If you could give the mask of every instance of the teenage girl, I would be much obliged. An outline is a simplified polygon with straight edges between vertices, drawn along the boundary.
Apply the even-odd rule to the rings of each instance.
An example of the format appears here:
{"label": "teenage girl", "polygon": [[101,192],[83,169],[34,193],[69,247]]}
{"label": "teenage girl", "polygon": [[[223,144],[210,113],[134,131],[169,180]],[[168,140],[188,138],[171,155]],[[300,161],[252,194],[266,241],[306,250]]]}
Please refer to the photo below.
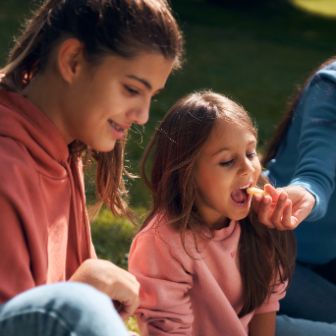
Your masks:
{"label": "teenage girl", "polygon": [[[248,188],[256,186],[261,175],[261,167],[257,153],[257,132],[245,110],[227,97],[210,91],[192,94],[180,100],[172,107],[158,127],[145,153],[143,168],[145,179],[152,193],[153,207],[140,232],[136,235],[130,251],[129,268],[141,284],[140,304],[137,315],[143,335],[231,335],[275,335],[275,314],[279,307],[279,300],[284,296],[287,282],[291,274],[295,255],[292,231],[281,231],[270,229],[259,223],[250,211],[251,197],[247,192]],[[147,163],[150,158],[152,162],[149,177]]]}
{"label": "teenage girl", "polygon": [[97,161],[97,193],[114,214],[125,214],[127,210],[122,198],[124,193],[123,168],[125,137],[132,124],[145,124],[148,118],[151,98],[163,88],[172,69],[179,66],[182,47],[181,34],[166,0],[47,0],[32,16],[10,52],[7,65],[1,70],[0,95],[0,254],[0,335],[125,335],[126,330],[114,309],[111,298],[118,303],[119,313],[126,318],[138,305],[139,285],[134,276],[105,260],[97,260],[92,243],[86,211],[81,159],[82,154],[91,153]]}

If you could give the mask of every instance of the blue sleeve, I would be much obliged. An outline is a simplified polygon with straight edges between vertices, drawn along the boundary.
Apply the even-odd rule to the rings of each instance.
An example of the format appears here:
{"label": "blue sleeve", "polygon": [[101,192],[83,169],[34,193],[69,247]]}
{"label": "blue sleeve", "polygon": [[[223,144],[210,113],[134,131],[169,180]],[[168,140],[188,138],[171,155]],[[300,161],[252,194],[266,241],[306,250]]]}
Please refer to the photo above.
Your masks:
{"label": "blue sleeve", "polygon": [[323,217],[326,213],[331,195],[335,187],[336,157],[336,76],[335,72],[327,71],[319,71],[312,80],[303,95],[298,108],[302,114],[301,134],[298,145],[298,159],[293,178],[291,184],[302,185],[315,196],[316,204],[307,221],[315,221]]}

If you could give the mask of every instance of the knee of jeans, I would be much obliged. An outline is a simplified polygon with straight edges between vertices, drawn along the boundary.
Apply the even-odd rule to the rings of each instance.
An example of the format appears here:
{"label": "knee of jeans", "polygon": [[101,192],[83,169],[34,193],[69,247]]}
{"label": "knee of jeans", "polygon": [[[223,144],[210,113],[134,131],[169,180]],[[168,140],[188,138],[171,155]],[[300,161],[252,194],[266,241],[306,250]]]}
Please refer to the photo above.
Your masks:
{"label": "knee of jeans", "polygon": [[[70,283],[64,283],[54,286],[53,291],[53,298],[49,301],[50,306],[45,307],[46,309],[54,312],[63,318],[72,329],[78,331],[79,336],[81,330],[107,328],[107,330],[119,330],[118,335],[125,335],[125,328],[120,317],[114,307],[111,298],[93,287],[85,284],[72,282]],[[114,332],[109,334],[115,334]]]}
{"label": "knee of jeans", "polygon": [[6,304],[3,311],[34,310],[41,310],[65,312],[90,312],[101,311],[101,309],[110,309],[113,307],[111,299],[108,296],[89,285],[75,282],[65,282],[55,284],[39,286],[34,288],[15,297]]}
{"label": "knee of jeans", "polygon": [[[113,305],[111,300],[108,296],[92,287],[82,283],[67,282],[40,286],[27,291],[15,297],[4,305],[1,314],[2,320],[15,316],[27,316],[28,315],[41,318],[46,324],[52,317],[52,321],[58,321],[62,326],[66,326],[67,330],[72,330],[79,335],[126,335],[126,330],[124,325]],[[101,330],[105,333],[100,333],[93,330]]]}
{"label": "knee of jeans", "polygon": [[107,295],[103,293],[91,286],[86,284],[74,282],[66,282],[53,285],[51,285],[49,289],[50,291],[48,295],[50,299],[49,304],[55,309],[61,309],[68,308],[78,310],[87,309],[93,311],[101,310],[104,306],[106,308],[112,306],[112,301]]}

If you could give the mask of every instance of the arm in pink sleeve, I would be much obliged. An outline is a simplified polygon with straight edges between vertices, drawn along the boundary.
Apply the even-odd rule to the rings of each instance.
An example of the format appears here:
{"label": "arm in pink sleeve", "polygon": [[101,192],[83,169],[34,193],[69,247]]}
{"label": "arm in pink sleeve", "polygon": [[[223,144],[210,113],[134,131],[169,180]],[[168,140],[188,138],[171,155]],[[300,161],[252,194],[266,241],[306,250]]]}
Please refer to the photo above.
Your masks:
{"label": "arm in pink sleeve", "polygon": [[140,300],[140,306],[137,311],[137,316],[140,327],[144,335],[185,335],[191,335],[193,318],[192,313],[192,308],[189,294],[192,284],[191,260],[186,253],[180,243],[180,239],[178,235],[172,234],[172,236],[165,234],[164,241],[157,231],[150,229],[137,235],[132,245],[129,260],[129,269],[137,278],[141,285]]}
{"label": "arm in pink sleeve", "polygon": [[270,295],[260,307],[255,310],[256,315],[257,314],[261,314],[279,310],[280,306],[279,301],[283,298],[285,297],[286,293],[287,282],[283,283],[279,283],[279,284],[275,286],[274,292]]}
{"label": "arm in pink sleeve", "polygon": [[36,228],[36,236],[43,230],[39,228],[39,223],[31,208],[31,204],[34,197],[33,193],[30,194],[25,187],[26,184],[30,185],[31,176],[26,176],[22,171],[13,166],[6,170],[0,165],[0,179],[2,182],[0,188],[0,212],[1,216],[0,225],[0,272],[1,276],[0,281],[0,303],[4,302],[21,292],[37,285],[33,276],[33,272],[29,247],[28,230],[30,228],[30,232]]}

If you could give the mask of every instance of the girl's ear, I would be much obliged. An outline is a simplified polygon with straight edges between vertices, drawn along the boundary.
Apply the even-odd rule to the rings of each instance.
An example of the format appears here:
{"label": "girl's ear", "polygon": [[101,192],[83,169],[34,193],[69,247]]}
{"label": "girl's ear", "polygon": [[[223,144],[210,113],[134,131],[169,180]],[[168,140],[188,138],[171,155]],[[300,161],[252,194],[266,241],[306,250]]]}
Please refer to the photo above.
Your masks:
{"label": "girl's ear", "polygon": [[67,83],[71,83],[78,75],[83,67],[84,57],[83,52],[84,48],[82,43],[77,39],[73,38],[69,38],[62,42],[59,47],[57,51],[57,64],[58,70],[61,76]]}

